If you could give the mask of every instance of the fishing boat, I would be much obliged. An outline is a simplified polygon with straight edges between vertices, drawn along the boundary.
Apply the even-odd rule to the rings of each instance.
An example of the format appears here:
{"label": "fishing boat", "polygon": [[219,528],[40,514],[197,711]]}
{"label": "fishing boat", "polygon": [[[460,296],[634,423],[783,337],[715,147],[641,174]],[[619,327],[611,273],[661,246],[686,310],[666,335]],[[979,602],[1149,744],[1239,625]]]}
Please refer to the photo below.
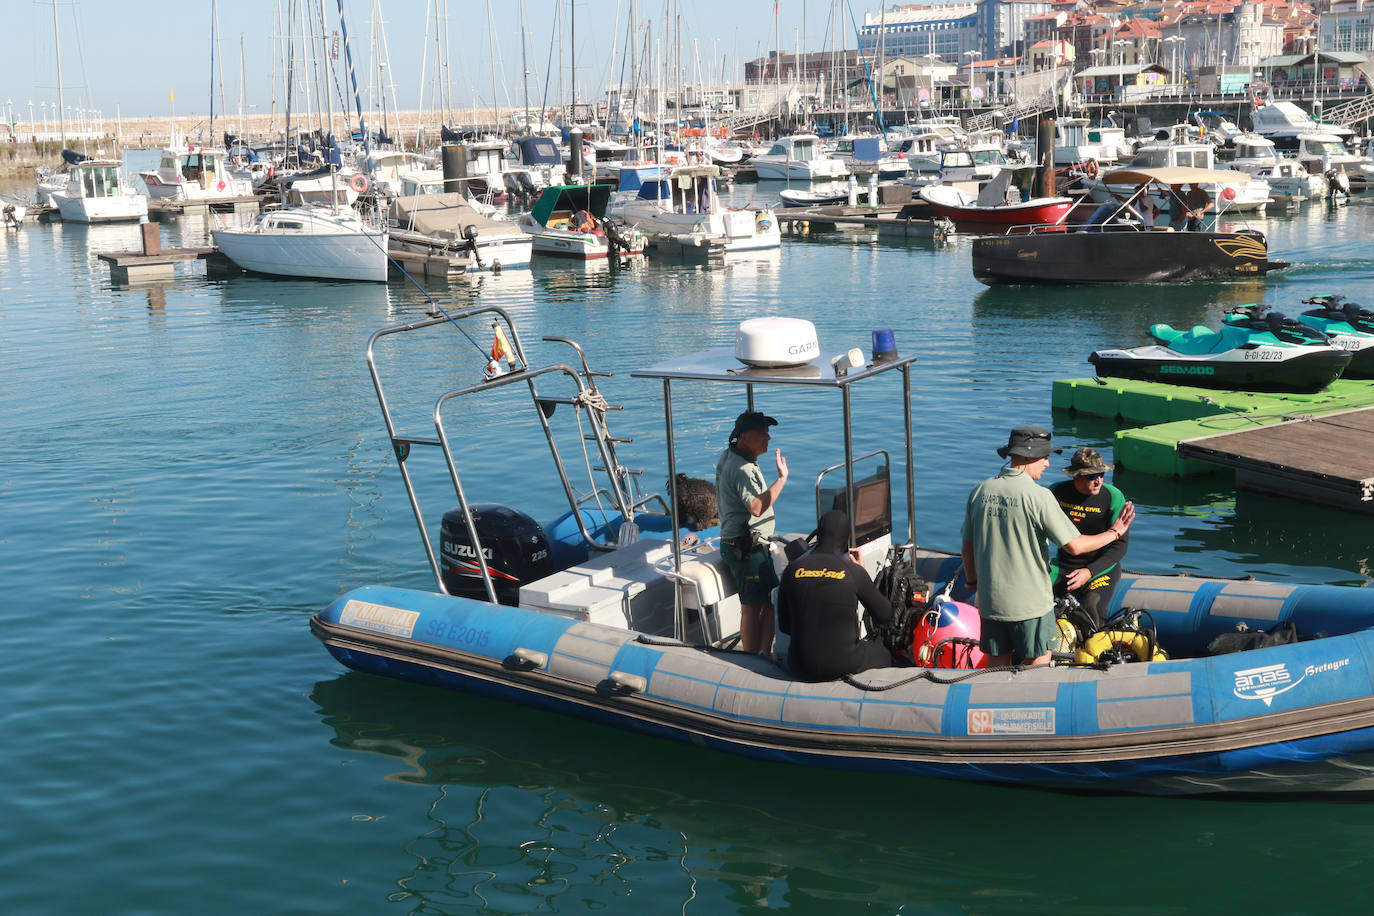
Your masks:
{"label": "fishing boat", "polygon": [[[1374,590],[1184,576],[1125,575],[1106,612],[1115,625],[1091,663],[1029,668],[884,668],[817,683],[798,680],[773,658],[735,651],[738,603],[711,531],[686,532],[678,504],[672,393],[707,385],[750,406],[781,393],[838,396],[843,435],[835,437],[837,462],[816,480],[817,511],[853,506],[851,537],[869,568],[904,560],[917,583],[946,593],[935,607],[966,606],[959,556],[915,548],[910,356],[899,356],[890,333],[875,332],[875,354],[849,350],[832,357],[795,320],[767,319],[742,324],[734,347],[718,345],[630,373],[662,389],[667,436],[667,498],[640,493],[615,454],[616,438],[605,428],[607,405],[581,348],[567,338],[545,338],[571,348],[571,358],[534,365],[508,313],[488,304],[382,329],[367,342],[367,361],[436,587],[430,591],[371,584],[343,594],[311,619],[311,630],[339,662],[356,670],[529,705],[641,733],[781,763],[1078,789],[1172,793],[1317,791],[1374,788]],[[450,443],[465,404],[508,387],[531,396],[530,418],[542,426],[570,508],[547,527],[510,507],[473,503],[461,476],[474,451],[457,452]],[[401,347],[433,345],[433,336],[493,324],[492,359],[472,360],[473,381],[452,388],[454,361],[443,360],[431,431],[398,429],[398,392],[415,390],[417,361],[404,358]],[[898,381],[901,393],[884,409],[875,390],[865,401],[904,419],[864,427],[897,436],[905,472],[892,468],[888,450],[854,454],[852,390]],[[444,516],[437,554],[411,473],[426,448],[445,467],[457,505]],[[601,461],[585,497],[570,482],[550,424],[556,416],[578,427]],[[903,482],[908,515],[903,544],[893,543],[892,487]],[[1208,655],[1242,624],[1266,647]],[[1285,643],[1265,630],[1308,637]],[[926,614],[920,597],[906,616]]]}
{"label": "fishing boat", "polygon": [[169,200],[211,202],[253,196],[253,183],[251,176],[231,168],[229,162],[229,154],[223,150],[205,147],[182,147],[175,144],[163,149],[158,166],[139,173],[150,198]]}
{"label": "fishing boat", "polygon": [[1324,333],[1259,304],[1228,310],[1218,331],[1201,325],[1183,331],[1162,323],[1151,326],[1150,333],[1158,345],[1129,349],[1096,350],[1089,358],[1099,376],[1134,379],[1230,390],[1312,393],[1329,386],[1351,362],[1352,352],[1334,345]]}
{"label": "fishing boat", "polygon": [[83,158],[70,164],[65,189],[50,194],[53,204],[59,209],[62,221],[85,223],[128,222],[146,219],[148,198],[123,183],[123,164],[119,160]]}
{"label": "fishing boat", "polygon": [[608,183],[564,185],[547,188],[539,196],[532,211],[519,219],[518,226],[532,237],[533,253],[584,260],[604,259],[613,254],[629,255],[644,253],[646,236],[634,226],[618,226],[606,220],[606,208],[614,186]]}
{"label": "fishing boat", "polygon": [[[917,195],[928,203],[936,216],[947,218],[964,231],[1008,228],[1062,224],[1076,203],[1073,199],[1065,197],[1023,197],[1020,185],[1029,189],[1035,171],[1034,167],[1017,168],[1007,167],[975,192],[949,185],[935,185],[921,188]],[[1023,182],[1016,180],[1022,174],[1027,180]]]}

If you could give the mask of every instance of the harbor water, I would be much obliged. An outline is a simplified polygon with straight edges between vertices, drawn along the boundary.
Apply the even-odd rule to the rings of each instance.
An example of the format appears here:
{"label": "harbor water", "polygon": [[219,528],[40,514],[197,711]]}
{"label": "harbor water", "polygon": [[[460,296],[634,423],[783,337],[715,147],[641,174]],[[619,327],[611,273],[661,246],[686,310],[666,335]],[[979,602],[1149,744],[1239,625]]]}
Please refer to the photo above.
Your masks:
{"label": "harbor water", "polygon": [[[1051,425],[1058,445],[1111,448],[1111,421],[1051,413],[1051,381],[1088,375],[1091,349],[1143,343],[1150,323],[1215,324],[1225,306],[1258,301],[1295,313],[1302,298],[1332,292],[1374,304],[1374,198],[1348,204],[1250,220],[1291,268],[1251,284],[989,290],[972,280],[967,238],[940,245],[837,235],[787,238],[781,251],[706,267],[646,262],[621,270],[560,264],[426,287],[275,280],[248,276],[207,280],[198,264],[171,281],[114,288],[96,253],[137,247],[137,226],[28,225],[0,236],[0,462],[3,724],[0,889],[6,913],[712,913],[783,909],[801,913],[1298,913],[1358,907],[1374,884],[1374,805],[1368,797],[1169,799],[1059,792],[791,768],[638,736],[522,708],[344,671],[309,632],[308,618],[345,590],[368,583],[429,587],[428,570],[362,355],[373,330],[425,316],[431,295],[448,310],[493,303],[510,311],[535,364],[571,358],[550,334],[580,341],[614,405],[612,432],[635,439],[621,453],[655,491],[665,486],[660,388],[628,371],[703,346],[729,344],[741,319],[781,314],[815,321],[825,351],[868,347],[872,329],[893,328],[900,351],[915,354],[916,532],[921,544],[955,550],[965,494],[996,469],[1009,426]],[[1235,490],[1229,474],[1167,481],[1123,471],[1114,480],[1137,503],[1128,567],[1357,586],[1370,581],[1374,539],[1368,517]],[[511,504],[545,521],[564,509],[542,434],[514,385],[460,413],[458,455],[470,499]],[[782,529],[810,530],[814,474],[842,458],[837,404],[820,394],[762,395],[793,476],[779,508]],[[438,393],[480,379],[490,326],[474,320],[411,350],[387,352],[403,415],[421,426]],[[679,470],[707,478],[740,404],[686,384],[673,389]],[[895,387],[857,395],[858,452],[897,445],[901,393]],[[206,244],[212,218],[189,216],[162,224],[164,246]],[[768,200],[777,189],[741,184],[735,203]],[[430,519],[447,506],[437,489]]]}

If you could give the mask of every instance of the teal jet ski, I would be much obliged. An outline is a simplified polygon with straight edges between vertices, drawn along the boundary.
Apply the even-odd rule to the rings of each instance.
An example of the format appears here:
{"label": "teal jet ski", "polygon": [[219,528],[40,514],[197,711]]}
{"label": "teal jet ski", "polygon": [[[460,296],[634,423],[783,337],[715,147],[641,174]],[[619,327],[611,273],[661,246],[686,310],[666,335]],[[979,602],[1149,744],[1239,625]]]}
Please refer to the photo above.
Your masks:
{"label": "teal jet ski", "polygon": [[1352,352],[1352,360],[1343,373],[1343,377],[1365,379],[1374,378],[1374,310],[1366,309],[1340,295],[1329,295],[1304,299],[1302,303],[1317,307],[1302,313],[1300,317],[1303,322],[1326,334],[1332,344]]}
{"label": "teal jet ski", "polygon": [[1219,331],[1201,325],[1183,331],[1162,323],[1151,326],[1150,333],[1158,345],[1129,349],[1099,350],[1089,357],[1099,376],[1136,379],[1226,390],[1312,393],[1333,382],[1351,361],[1351,352],[1332,345],[1323,331],[1275,312],[1265,313],[1268,306],[1254,305],[1228,311]]}

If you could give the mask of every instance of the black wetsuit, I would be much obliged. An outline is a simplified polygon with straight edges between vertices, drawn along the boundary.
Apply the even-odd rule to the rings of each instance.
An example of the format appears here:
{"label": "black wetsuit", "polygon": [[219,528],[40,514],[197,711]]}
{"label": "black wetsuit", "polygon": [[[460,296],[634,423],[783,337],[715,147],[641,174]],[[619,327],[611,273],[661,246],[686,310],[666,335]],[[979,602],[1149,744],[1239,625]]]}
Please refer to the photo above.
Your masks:
{"label": "black wetsuit", "polygon": [[[1067,591],[1067,574],[1072,570],[1086,568],[1091,572],[1089,582],[1073,594],[1099,625],[1103,623],[1103,611],[1114,591],[1121,572],[1121,563],[1126,553],[1129,534],[1124,536],[1095,552],[1074,556],[1060,549],[1056,562],[1058,572],[1054,585],[1055,594],[1062,597]],[[1081,533],[1091,535],[1104,533],[1120,515],[1126,501],[1120,490],[1106,483],[1096,495],[1080,493],[1071,479],[1052,487],[1053,495]]]}
{"label": "black wetsuit", "polygon": [[787,663],[795,675],[809,681],[825,681],[869,669],[894,665],[891,654],[880,641],[860,639],[856,610],[860,602],[877,621],[889,622],[894,614],[890,603],[877,588],[866,571],[847,557],[848,518],[839,509],[822,516],[815,549],[789,564],[783,575],[777,598],[780,628],[791,636]]}

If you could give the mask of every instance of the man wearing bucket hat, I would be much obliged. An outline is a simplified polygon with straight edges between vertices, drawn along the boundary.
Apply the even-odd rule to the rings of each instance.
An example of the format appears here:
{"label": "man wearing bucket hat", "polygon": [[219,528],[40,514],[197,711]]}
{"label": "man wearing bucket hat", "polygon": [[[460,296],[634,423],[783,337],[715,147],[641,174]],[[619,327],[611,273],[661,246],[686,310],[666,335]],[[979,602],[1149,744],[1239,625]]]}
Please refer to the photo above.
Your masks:
{"label": "man wearing bucket hat", "polygon": [[[1080,533],[1094,535],[1103,533],[1116,523],[1128,506],[1133,507],[1118,488],[1104,482],[1105,475],[1114,466],[1106,463],[1098,450],[1087,447],[1076,450],[1064,472],[1071,478],[1054,486],[1052,492],[1064,512]],[[1094,626],[1103,624],[1103,611],[1117,584],[1127,547],[1127,536],[1124,532],[1120,538],[1095,551],[1074,556],[1061,549],[1056,560],[1057,572],[1054,583],[1055,596],[1073,595],[1092,619]]]}
{"label": "man wearing bucket hat", "polygon": [[1128,505],[1105,532],[1093,535],[1081,534],[1064,513],[1051,492],[1036,483],[1049,466],[1049,456],[1059,450],[1052,448],[1050,431],[1027,425],[1011,430],[1007,445],[998,449],[999,456],[1010,460],[997,476],[979,482],[968,498],[961,534],[964,571],[981,616],[983,652],[987,655],[989,668],[1014,664],[1047,664],[1057,635],[1046,542],[1052,541],[1074,557],[1095,551],[1123,537],[1133,517],[1134,508]]}
{"label": "man wearing bucket hat", "polygon": [[779,421],[756,411],[746,411],[738,416],[725,449],[716,463],[716,486],[721,529],[721,554],[735,581],[741,606],[740,647],[743,651],[764,654],[771,652],[774,633],[772,591],[779,583],[768,543],[775,531],[774,506],[787,480],[789,467],[779,448],[774,455],[778,478],[770,485],[766,484],[757,459],[768,450],[770,439],[769,428]]}

